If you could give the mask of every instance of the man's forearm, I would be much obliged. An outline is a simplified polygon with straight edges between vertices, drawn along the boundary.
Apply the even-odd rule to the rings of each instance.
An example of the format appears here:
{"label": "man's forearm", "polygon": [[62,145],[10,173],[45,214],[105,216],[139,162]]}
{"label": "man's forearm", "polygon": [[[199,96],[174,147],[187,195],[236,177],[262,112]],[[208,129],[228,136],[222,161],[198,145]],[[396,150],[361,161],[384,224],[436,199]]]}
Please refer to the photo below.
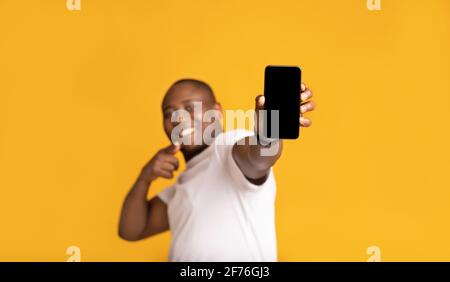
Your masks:
{"label": "man's forearm", "polygon": [[128,194],[123,204],[119,226],[119,236],[127,240],[139,240],[144,232],[147,223],[148,211],[148,206],[147,195],[151,182],[150,182],[139,177]]}
{"label": "man's forearm", "polygon": [[[233,157],[236,162],[238,166],[246,177],[250,180],[265,180],[265,177],[269,174],[270,168],[274,165],[281,155],[282,151],[282,141],[280,140],[273,143],[269,145],[274,147],[268,148],[263,146],[259,144],[251,145],[250,139],[255,137],[245,137],[245,144],[238,144],[239,142],[233,146]],[[265,154],[263,150],[272,150],[275,149],[272,154]],[[256,181],[257,183],[260,181]]]}

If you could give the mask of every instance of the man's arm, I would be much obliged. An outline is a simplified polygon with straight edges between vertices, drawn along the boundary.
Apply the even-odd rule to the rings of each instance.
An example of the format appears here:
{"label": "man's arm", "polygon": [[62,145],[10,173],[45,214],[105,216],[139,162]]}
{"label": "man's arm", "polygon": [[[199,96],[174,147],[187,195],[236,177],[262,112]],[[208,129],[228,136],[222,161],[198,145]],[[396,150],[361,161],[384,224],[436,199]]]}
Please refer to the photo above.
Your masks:
{"label": "man's arm", "polygon": [[[253,137],[245,137],[245,141],[244,145],[235,144],[233,145],[232,154],[233,158],[237,165],[249,181],[254,184],[259,185],[263,184],[266,180],[271,167],[274,165],[281,155],[282,149],[282,141],[277,141],[279,146],[276,155],[265,156],[264,157],[260,150],[266,149],[258,143],[257,145],[250,145]],[[276,146],[276,144],[272,144],[271,146]]]}
{"label": "man's arm", "polygon": [[119,236],[123,239],[129,241],[136,241],[168,230],[169,228],[166,204],[163,202],[156,196],[150,200],[146,200],[148,190],[150,185],[142,181],[138,180],[129,193],[126,198],[123,205],[121,215],[119,226]]}
{"label": "man's arm", "polygon": [[[272,154],[262,154],[262,150],[268,150],[268,148],[251,139],[256,137],[252,136],[250,137],[245,137],[245,142],[239,141],[233,145],[232,152],[233,159],[242,172],[251,183],[258,185],[263,184],[267,178],[271,167],[272,167],[281,156],[283,144],[282,145],[282,140],[278,140],[269,144],[270,148],[277,150]],[[309,100],[312,96],[312,92],[302,83],[300,96],[301,102],[300,112],[303,114],[310,111],[314,110],[315,106],[313,101]],[[264,96],[261,95],[256,98],[256,104],[255,109],[257,112],[264,109]],[[300,119],[300,126],[308,127],[312,124],[311,120],[302,116]],[[258,118],[255,122],[258,128]]]}
{"label": "man's arm", "polygon": [[178,169],[178,161],[173,155],[179,150],[179,146],[172,145],[159,151],[144,168],[124,201],[119,222],[119,236],[124,239],[130,241],[136,241],[169,230],[167,210],[167,205],[158,197],[154,197],[150,200],[147,200],[147,194],[153,180],[161,177],[169,179],[173,178],[173,171]]}

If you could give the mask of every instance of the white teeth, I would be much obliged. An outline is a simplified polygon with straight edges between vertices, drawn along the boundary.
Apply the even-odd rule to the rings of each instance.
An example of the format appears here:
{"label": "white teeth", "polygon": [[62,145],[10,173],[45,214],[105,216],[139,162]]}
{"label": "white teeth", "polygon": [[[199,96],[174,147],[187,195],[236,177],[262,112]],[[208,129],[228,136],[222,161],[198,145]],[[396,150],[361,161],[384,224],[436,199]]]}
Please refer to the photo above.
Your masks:
{"label": "white teeth", "polygon": [[181,137],[183,137],[187,135],[192,134],[194,132],[194,128],[186,128],[188,129],[183,129],[180,133]]}

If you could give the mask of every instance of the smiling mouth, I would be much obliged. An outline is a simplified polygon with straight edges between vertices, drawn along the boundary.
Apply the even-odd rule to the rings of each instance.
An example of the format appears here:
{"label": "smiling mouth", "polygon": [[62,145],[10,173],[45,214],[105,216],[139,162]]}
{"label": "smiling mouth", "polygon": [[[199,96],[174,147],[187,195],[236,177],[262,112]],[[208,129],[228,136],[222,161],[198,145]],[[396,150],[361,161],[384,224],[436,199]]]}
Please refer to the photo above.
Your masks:
{"label": "smiling mouth", "polygon": [[185,128],[187,129],[183,129],[180,133],[180,137],[182,137],[192,134],[194,132],[194,128]]}

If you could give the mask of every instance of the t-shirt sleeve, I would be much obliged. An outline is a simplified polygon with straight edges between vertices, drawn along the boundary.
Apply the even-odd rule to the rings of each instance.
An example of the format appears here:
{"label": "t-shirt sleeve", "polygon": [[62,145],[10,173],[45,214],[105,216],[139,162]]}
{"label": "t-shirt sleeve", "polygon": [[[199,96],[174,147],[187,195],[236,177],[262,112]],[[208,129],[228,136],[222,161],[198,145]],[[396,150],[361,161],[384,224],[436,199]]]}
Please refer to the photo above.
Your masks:
{"label": "t-shirt sleeve", "polygon": [[175,193],[175,186],[169,186],[163,190],[158,194],[156,195],[167,205],[173,197]]}
{"label": "t-shirt sleeve", "polygon": [[235,132],[230,136],[224,136],[223,139],[219,139],[215,145],[215,149],[217,156],[219,160],[222,164],[224,169],[227,170],[231,178],[236,182],[239,187],[248,190],[257,191],[263,189],[267,186],[271,187],[274,186],[273,172],[271,168],[265,182],[260,185],[254,184],[248,180],[237,164],[232,155],[232,150],[235,143],[242,138],[246,137],[251,135],[253,133],[246,131],[242,131],[240,132]]}

